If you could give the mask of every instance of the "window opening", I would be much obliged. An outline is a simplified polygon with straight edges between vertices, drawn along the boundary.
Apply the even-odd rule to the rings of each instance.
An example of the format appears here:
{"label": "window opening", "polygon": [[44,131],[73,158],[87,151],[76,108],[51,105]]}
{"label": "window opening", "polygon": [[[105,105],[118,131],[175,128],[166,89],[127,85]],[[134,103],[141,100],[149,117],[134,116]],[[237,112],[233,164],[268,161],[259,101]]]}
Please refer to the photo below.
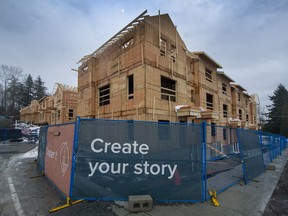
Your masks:
{"label": "window opening", "polygon": [[106,85],[106,86],[99,88],[99,106],[103,106],[109,104],[110,104],[110,85]]}
{"label": "window opening", "polygon": [[72,119],[74,116],[74,110],[73,109],[69,109],[68,115],[69,119],[69,120],[73,120]]}
{"label": "window opening", "polygon": [[227,95],[227,85],[223,83],[222,84],[222,93],[225,95]]}
{"label": "window opening", "polygon": [[226,128],[223,128],[223,139],[226,140],[227,135]]}
{"label": "window opening", "polygon": [[191,90],[191,102],[194,103],[195,101],[195,94],[194,90]]}
{"label": "window opening", "polygon": [[241,95],[239,91],[238,93],[238,100],[240,103],[241,99]]}
{"label": "window opening", "polygon": [[132,38],[130,39],[129,40],[122,44],[121,48],[122,50],[126,49],[130,47],[134,44],[134,39]]}
{"label": "window opening", "polygon": [[206,67],[205,72],[206,80],[210,82],[212,82],[212,71],[207,68]]}
{"label": "window opening", "polygon": [[172,101],[176,102],[176,81],[169,79],[165,77],[161,76],[161,99]]}
{"label": "window opening", "polygon": [[161,56],[165,57],[166,55],[166,41],[162,38],[160,38],[160,56]]}
{"label": "window opening", "polygon": [[128,81],[127,80],[128,84],[128,99],[133,99],[134,97],[134,79],[133,74],[127,77]]}
{"label": "window opening", "polygon": [[224,104],[223,105],[223,117],[228,117],[228,105]]}
{"label": "window opening", "polygon": [[172,62],[176,63],[175,62],[176,58],[176,46],[172,45],[171,46],[171,51],[170,49],[171,53],[171,58]]}
{"label": "window opening", "polygon": [[57,113],[57,120],[60,120],[60,110],[58,110]]}
{"label": "window opening", "polygon": [[206,93],[206,108],[210,110],[213,110],[213,95]]}
{"label": "window opening", "polygon": [[239,109],[239,119],[242,120],[242,111],[243,110]]}

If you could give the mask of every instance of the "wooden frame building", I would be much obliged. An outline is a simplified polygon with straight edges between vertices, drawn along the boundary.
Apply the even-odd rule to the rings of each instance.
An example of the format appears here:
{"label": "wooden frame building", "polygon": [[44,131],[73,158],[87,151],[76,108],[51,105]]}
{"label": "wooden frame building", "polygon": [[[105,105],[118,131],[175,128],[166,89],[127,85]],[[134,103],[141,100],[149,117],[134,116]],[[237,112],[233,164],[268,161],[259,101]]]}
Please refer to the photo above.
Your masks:
{"label": "wooden frame building", "polygon": [[[81,64],[78,69],[78,93],[77,114],[82,117],[119,119],[172,122],[193,122],[197,123],[204,121],[223,126],[250,127],[257,128],[256,115],[256,103],[251,96],[247,94],[245,89],[236,83],[223,72],[218,70],[223,67],[204,52],[190,52],[187,48],[168,14],[160,14],[156,16],[147,16],[145,11],[110,39],[93,53],[84,57],[79,61]],[[241,100],[237,100],[239,95]]]}

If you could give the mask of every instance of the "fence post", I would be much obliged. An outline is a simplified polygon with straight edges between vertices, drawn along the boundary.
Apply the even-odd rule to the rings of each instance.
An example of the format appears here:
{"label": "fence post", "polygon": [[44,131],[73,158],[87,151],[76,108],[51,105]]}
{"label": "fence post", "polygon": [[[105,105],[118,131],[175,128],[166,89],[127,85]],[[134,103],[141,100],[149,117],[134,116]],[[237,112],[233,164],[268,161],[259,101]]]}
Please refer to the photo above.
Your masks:
{"label": "fence post", "polygon": [[259,133],[259,138],[260,146],[262,154],[263,156],[263,143],[262,134],[262,130],[260,130]]}
{"label": "fence post", "polygon": [[[263,144],[262,141],[263,143],[262,134],[262,130],[260,130],[259,132],[258,130],[258,133],[260,145],[261,154],[263,162],[263,168],[266,172],[266,168],[263,154],[263,147],[262,149]],[[257,131],[255,131],[256,132],[257,134]]]}
{"label": "fence post", "polygon": [[271,134],[269,134],[269,144],[270,158],[270,162],[274,161],[273,160],[273,138]]}
{"label": "fence post", "polygon": [[81,117],[79,116],[76,117],[76,122],[74,124],[74,136],[73,145],[72,160],[71,173],[70,180],[69,197],[72,198],[73,196],[73,189],[75,176],[76,159],[76,154],[77,154],[76,150],[78,147],[78,138],[80,125]]}
{"label": "fence post", "polygon": [[207,169],[206,158],[206,126],[207,126],[205,121],[204,120],[201,124],[202,138],[202,173],[202,196],[205,202],[206,200],[207,202],[207,174],[206,167]]}

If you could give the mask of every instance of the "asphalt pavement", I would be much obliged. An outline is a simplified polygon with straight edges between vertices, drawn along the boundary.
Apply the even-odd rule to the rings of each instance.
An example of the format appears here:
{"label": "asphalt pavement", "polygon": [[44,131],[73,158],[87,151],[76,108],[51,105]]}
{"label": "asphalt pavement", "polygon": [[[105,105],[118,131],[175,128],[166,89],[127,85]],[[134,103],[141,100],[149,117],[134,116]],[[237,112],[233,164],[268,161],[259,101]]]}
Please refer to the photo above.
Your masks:
{"label": "asphalt pavement", "polygon": [[256,178],[247,185],[241,183],[233,186],[217,196],[220,206],[218,207],[213,206],[211,200],[204,203],[190,204],[160,204],[154,205],[152,211],[148,212],[134,213],[129,213],[127,209],[127,202],[85,201],[54,213],[49,213],[49,210],[58,206],[65,204],[65,200],[49,182],[46,178],[42,176],[37,166],[35,153],[37,145],[33,143],[8,143],[0,145],[0,216],[21,215],[84,215],[131,216],[135,215],[140,216],[144,215],[157,216],[207,215],[236,216],[241,215],[245,216],[266,215],[288,215],[288,166],[284,169],[287,162],[288,150],[283,151],[281,155],[272,162],[272,169],[268,170],[263,174]]}

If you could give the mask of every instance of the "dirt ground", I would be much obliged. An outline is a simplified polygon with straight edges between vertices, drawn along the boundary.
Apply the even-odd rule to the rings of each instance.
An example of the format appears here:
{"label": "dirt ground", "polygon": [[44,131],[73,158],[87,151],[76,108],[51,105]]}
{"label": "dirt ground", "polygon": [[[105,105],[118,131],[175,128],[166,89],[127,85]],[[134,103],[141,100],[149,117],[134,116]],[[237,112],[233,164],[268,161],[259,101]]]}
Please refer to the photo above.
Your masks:
{"label": "dirt ground", "polygon": [[263,216],[283,216],[288,215],[288,163],[287,161],[285,167],[283,171],[276,187],[267,205],[264,213]]}

